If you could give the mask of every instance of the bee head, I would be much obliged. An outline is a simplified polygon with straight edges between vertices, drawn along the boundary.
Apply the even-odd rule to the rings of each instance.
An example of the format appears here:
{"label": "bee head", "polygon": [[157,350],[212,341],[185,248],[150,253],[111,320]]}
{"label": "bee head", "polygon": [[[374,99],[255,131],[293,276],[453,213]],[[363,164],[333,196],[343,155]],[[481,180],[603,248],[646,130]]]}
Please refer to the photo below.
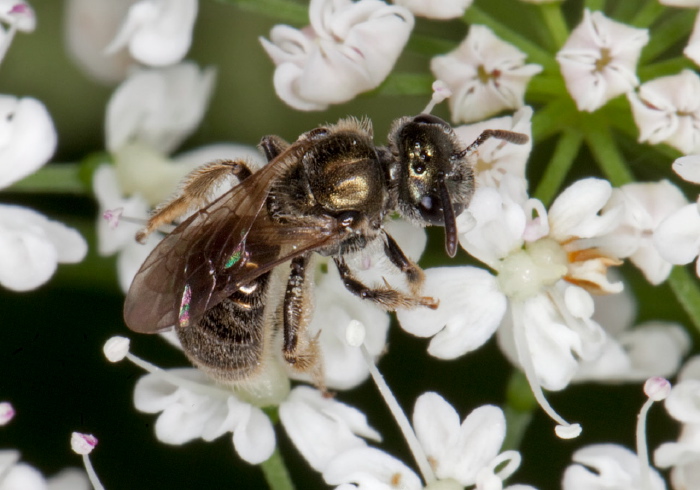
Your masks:
{"label": "bee head", "polygon": [[450,125],[439,117],[428,114],[420,114],[414,117],[401,118],[395,122],[389,136],[389,147],[392,154],[394,169],[393,177],[397,189],[399,210],[402,215],[419,225],[437,225],[445,227],[447,252],[451,257],[456,253],[457,237],[456,218],[468,205],[474,190],[474,179],[472,167],[467,160],[466,152]]}

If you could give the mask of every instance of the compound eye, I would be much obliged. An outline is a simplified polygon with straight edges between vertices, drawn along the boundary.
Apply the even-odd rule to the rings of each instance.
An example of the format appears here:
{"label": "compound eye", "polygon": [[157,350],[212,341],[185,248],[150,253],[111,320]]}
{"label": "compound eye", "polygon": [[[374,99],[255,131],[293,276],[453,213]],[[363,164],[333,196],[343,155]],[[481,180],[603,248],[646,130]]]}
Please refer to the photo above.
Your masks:
{"label": "compound eye", "polygon": [[328,128],[323,127],[319,127],[311,130],[303,134],[305,138],[311,140],[316,140],[326,136],[329,134]]}
{"label": "compound eye", "polygon": [[435,124],[443,126],[450,126],[444,120],[438,117],[431,114],[419,114],[413,118],[413,122],[421,124]]}

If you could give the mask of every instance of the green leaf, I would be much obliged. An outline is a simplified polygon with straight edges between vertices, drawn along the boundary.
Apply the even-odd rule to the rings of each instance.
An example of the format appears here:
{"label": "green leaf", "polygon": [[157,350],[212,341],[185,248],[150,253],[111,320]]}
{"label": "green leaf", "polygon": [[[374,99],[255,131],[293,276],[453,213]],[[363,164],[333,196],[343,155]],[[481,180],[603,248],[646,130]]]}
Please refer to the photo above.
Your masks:
{"label": "green leaf", "polygon": [[217,0],[223,3],[227,3],[235,6],[243,10],[266,16],[289,24],[301,26],[309,24],[308,10],[308,6],[291,0]]}
{"label": "green leaf", "polygon": [[435,78],[429,74],[395,73],[391,73],[387,78],[375,91],[376,94],[395,96],[400,95],[428,95],[432,94],[432,84]]}
{"label": "green leaf", "polygon": [[698,332],[700,332],[700,285],[697,277],[689,272],[688,267],[680,266],[675,266],[672,271],[668,281],[676,297],[690,318]]}
{"label": "green leaf", "polygon": [[687,38],[693,27],[694,21],[694,17],[683,10],[676,12],[654,29],[649,42],[642,51],[640,59],[640,65],[646,65],[651,60],[655,59],[671,48],[683,39]]}
{"label": "green leaf", "polygon": [[456,48],[457,44],[453,42],[424,35],[413,33],[407,44],[406,49],[415,53],[428,57],[432,57],[450,52]]}
{"label": "green leaf", "polygon": [[74,163],[52,163],[43,167],[33,174],[12,185],[8,190],[12,192],[56,194],[86,194],[91,187],[83,182],[79,175],[80,168],[78,164]]}

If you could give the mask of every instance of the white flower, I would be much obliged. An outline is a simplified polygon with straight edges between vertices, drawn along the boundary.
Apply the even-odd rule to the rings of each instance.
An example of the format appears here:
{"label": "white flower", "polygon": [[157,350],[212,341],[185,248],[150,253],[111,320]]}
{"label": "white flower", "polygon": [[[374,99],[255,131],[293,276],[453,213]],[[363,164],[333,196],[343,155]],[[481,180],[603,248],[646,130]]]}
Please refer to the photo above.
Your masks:
{"label": "white flower", "polygon": [[[659,253],[664,259],[673,264],[684,265],[693,262],[700,253],[700,210],[697,203],[692,203],[681,208],[667,216],[658,226],[654,235],[654,244]],[[700,260],[696,264],[696,273],[700,278]]]}
{"label": "white flower", "polygon": [[456,49],[446,55],[437,56],[431,60],[431,70],[436,78],[445,82],[453,94],[449,102],[453,122],[472,122],[481,120],[504,110],[516,109],[522,106],[526,86],[530,78],[543,69],[538,65],[525,63],[526,55],[516,48],[496,37],[488,27],[472,24],[468,35]]}
{"label": "white flower", "polygon": [[700,7],[700,0],[659,0],[659,3],[666,6],[692,8]]}
{"label": "white flower", "polygon": [[[414,408],[413,423],[416,434],[437,480],[428,483],[427,488],[438,488],[451,489],[474,485],[480,490],[502,488],[502,481],[509,477],[519,466],[521,458],[517,451],[499,452],[505,436],[505,419],[502,411],[497,407],[488,405],[475,409],[460,423],[459,416],[452,406],[436,393],[428,392],[419,397]],[[354,484],[363,489],[395,488],[422,489],[420,478],[399,460],[375,448],[359,446],[338,454],[326,464],[323,475],[326,482],[333,485]],[[533,489],[529,486],[519,485],[508,488]]]}
{"label": "white flower", "polygon": [[28,3],[20,0],[0,0],[0,22],[9,24],[9,28],[5,30],[4,26],[0,25],[0,61],[2,61],[12,42],[17,31],[31,32],[35,29],[36,23],[36,18],[33,10]]}
{"label": "white flower", "polygon": [[[696,17],[695,23],[690,37],[686,46],[683,51],[684,55],[693,61],[696,65],[700,65],[700,12]],[[700,6],[700,2],[698,2],[698,6]]]}
{"label": "white flower", "polygon": [[692,183],[700,184],[700,155],[691,155],[689,156],[681,157],[675,160],[672,166],[675,173],[685,180]]}
{"label": "white flower", "polygon": [[338,485],[337,489],[348,490],[389,490],[393,488],[399,488],[403,490],[419,490],[423,488],[420,478],[406,465],[392,456],[376,448],[364,446],[348,450],[339,454],[327,464],[323,472],[324,481],[331,485]]}
{"label": "white flower", "polygon": [[34,289],[47,281],[54,274],[58,263],[76,263],[81,261],[87,253],[87,243],[77,231],[27,208],[10,205],[0,205],[0,284],[7,288],[17,291],[26,291]]}
{"label": "white flower", "polygon": [[639,83],[635,73],[641,51],[649,39],[648,30],[634,28],[607,18],[602,12],[591,12],[585,9],[583,21],[575,28],[557,56],[568,91],[575,101],[579,110],[593,112],[615,97],[633,90]]}
{"label": "white flower", "polygon": [[[506,426],[505,418],[501,409],[491,405],[481,406],[470,413],[460,425],[459,416],[452,406],[436,393],[429,392],[421,395],[416,402],[413,415],[413,423],[416,434],[429,460],[437,478],[441,480],[452,479],[464,486],[478,484],[491,477],[497,476],[502,480],[511,475],[520,464],[520,454],[516,451],[499,452],[505,436]],[[509,463],[495,476],[495,468],[507,461]]]}
{"label": "white flower", "polygon": [[368,425],[365,415],[358,410],[332,398],[324,397],[319,391],[306,386],[299,386],[292,391],[285,401],[280,404],[279,411],[280,419],[288,435],[298,450],[315,470],[322,471],[335,456],[350,449],[366,447],[366,443],[359,436],[377,441],[381,441],[381,436]]}
{"label": "white flower", "polygon": [[608,235],[609,239],[605,249],[621,259],[627,257],[640,269],[651,284],[657,285],[666,280],[672,269],[672,264],[661,256],[654,245],[654,233],[664,219],[687,204],[687,201],[680,189],[666,180],[655,183],[635,183],[623,185],[620,189],[616,190],[605,208],[610,208],[622,204],[625,210],[623,218],[618,229]]}
{"label": "white flower", "polygon": [[626,490],[637,490],[644,488],[651,490],[665,490],[666,486],[659,473],[652,469],[650,473],[650,486],[646,486],[640,472],[640,466],[637,454],[621,446],[614,444],[597,444],[587,446],[576,451],[572,458],[576,464],[569,466],[565,471],[562,484],[562,490],[601,490],[605,489]]}
{"label": "white flower", "polygon": [[[230,432],[235,450],[242,459],[252,464],[258,464],[268,459],[274,450],[276,441],[273,425],[260,406],[278,406],[282,423],[294,443],[311,464],[318,469],[339,450],[366,444],[356,434],[379,440],[379,435],[369,427],[363,413],[324,395],[317,390],[304,386],[289,391],[289,385],[275,360],[267,360],[269,365],[263,376],[271,375],[256,386],[254,382],[244,384],[231,390],[218,385],[199,370],[192,368],[173,369],[142,377],[135,387],[134,400],[137,410],[149,413],[159,413],[155,428],[157,438],[165,443],[180,445],[197,438],[210,441]],[[267,390],[274,384],[272,391],[263,393],[259,388]]]}
{"label": "white flower", "polygon": [[408,10],[398,6],[389,6],[378,0],[363,0],[356,2],[349,0],[312,0],[309,7],[310,26],[300,30],[284,25],[275,26],[270,32],[270,41],[260,37],[261,43],[276,66],[274,84],[277,95],[286,103],[295,109],[308,111],[326,109],[329,105],[347,102],[360,93],[376,88],[389,74],[407,41],[415,21]]}
{"label": "white flower", "polygon": [[574,378],[576,382],[596,381],[603,382],[616,382],[643,381],[653,376],[672,377],[677,371],[690,348],[691,342],[689,335],[681,325],[658,321],[649,321],[633,327],[633,322],[636,311],[636,306],[631,292],[626,288],[619,295],[595,296],[595,313],[593,318],[603,326],[607,334],[601,354],[595,359],[581,363]]}
{"label": "white flower", "polygon": [[700,100],[697,96],[700,91],[700,77],[691,70],[683,70],[680,74],[658,78],[643,84],[639,88],[638,93],[629,93],[628,98],[630,102],[635,122],[640,132],[639,141],[653,144],[666,143],[685,154],[700,153]]}
{"label": "white flower", "polygon": [[[77,231],[62,224],[51,220],[27,208],[9,205],[0,205],[0,284],[12,290],[25,291],[37,288],[51,277],[55,271],[58,263],[75,263],[81,261],[87,253],[87,244]],[[42,103],[29,97],[19,99],[8,95],[0,95],[0,188],[4,188],[33,173],[46,163],[54,153],[57,142],[57,134],[50,116]]]}
{"label": "white flower", "polygon": [[12,450],[1,450],[0,455],[0,490],[87,490],[92,488],[84,472],[74,468],[68,468],[61,471],[51,478],[47,479],[35,468],[25,463],[19,462],[20,455],[18,451]]}
{"label": "white flower", "polygon": [[107,148],[111,152],[115,152],[129,143],[140,143],[165,154],[172,152],[179,144],[197,128],[205,112],[212,92],[215,79],[215,70],[211,68],[200,70],[195,63],[186,62],[175,66],[161,69],[143,69],[135,72],[115,90],[107,106],[106,123]]}
{"label": "white flower", "polygon": [[688,361],[679,375],[677,384],[672,388],[671,393],[665,400],[666,409],[671,416],[683,424],[679,438],[676,442],[667,442],[658,447],[653,455],[656,466],[663,469],[672,467],[671,474],[673,488],[680,489],[685,488],[690,489],[695,487],[700,479],[700,357],[696,356]]}
{"label": "white flower", "polygon": [[64,32],[67,51],[74,62],[88,75],[96,80],[106,84],[116,83],[125,79],[129,69],[135,62],[127,50],[121,50],[106,57],[104,51],[106,46],[116,36],[118,29],[128,10],[137,0],[125,0],[116,2],[112,0],[69,0],[65,2],[64,21]]}
{"label": "white flower", "polygon": [[57,134],[50,115],[43,104],[39,101],[30,97],[19,98],[9,95],[0,95],[0,188],[4,188],[21,179],[33,173],[46,163],[54,153],[57,143]]}
{"label": "white flower", "polygon": [[485,129],[503,129],[525,134],[529,137],[529,141],[522,145],[516,145],[492,137],[479,147],[473,167],[475,172],[476,186],[481,187],[486,186],[497,187],[506,173],[525,180],[525,167],[532,147],[531,126],[531,119],[533,112],[529,105],[520,109],[512,116],[501,117],[465,126],[454,127],[454,130],[460,140],[465,146],[471,144]]}
{"label": "white flower", "polygon": [[[437,310],[407,310],[396,313],[403,329],[419,336],[434,336],[428,350],[431,355],[446,359],[453,359],[479,347],[498,329],[500,346],[524,369],[535,395],[543,408],[550,410],[539,386],[552,390],[564,389],[576,374],[580,363],[597,358],[604,344],[605,332],[592,317],[594,306],[589,291],[599,293],[619,293],[622,289],[622,283],[611,283],[606,276],[607,267],[621,263],[617,258],[601,251],[598,246],[605,243],[606,235],[618,226],[622,210],[619,206],[600,213],[612,193],[610,183],[596,179],[584,179],[564,190],[547,212],[540,201],[527,198],[522,179],[506,175],[498,188],[483,187],[476,190],[468,210],[476,225],[469,231],[460,235],[460,243],[469,253],[497,271],[497,276],[476,267],[453,267],[426,270],[426,287],[441,304]],[[567,426],[555,413],[552,418]]]}
{"label": "white flower", "polygon": [[461,17],[464,13],[471,5],[474,0],[393,0],[394,4],[404,7],[411,11],[414,15],[434,19],[451,19]]}
{"label": "white flower", "polygon": [[183,59],[189,49],[192,39],[192,32],[198,9],[198,0],[141,0],[129,8],[128,14],[119,32],[110,44],[105,50],[108,55],[128,46],[131,55],[137,60],[147,65],[158,66],[163,66],[177,63]]}
{"label": "white flower", "polygon": [[168,377],[156,374],[150,374],[141,378],[136,385],[134,393],[134,402],[137,409],[143,412],[160,414],[155,425],[156,436],[161,441],[170,444],[180,445],[196,438],[211,441],[229,432],[233,433],[232,440],[235,449],[242,459],[252,464],[258,464],[269,458],[275,448],[275,436],[271,422],[261,409],[242,400],[232,392],[219,388],[202,372],[193,368],[182,368],[165,371],[170,375],[186,382],[179,385],[172,382]]}

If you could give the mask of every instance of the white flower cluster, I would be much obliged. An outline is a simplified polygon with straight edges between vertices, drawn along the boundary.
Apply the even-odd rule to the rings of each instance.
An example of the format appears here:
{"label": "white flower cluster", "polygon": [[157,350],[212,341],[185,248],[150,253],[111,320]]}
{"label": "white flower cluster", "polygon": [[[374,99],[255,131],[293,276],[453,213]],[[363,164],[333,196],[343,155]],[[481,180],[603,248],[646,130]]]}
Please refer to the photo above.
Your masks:
{"label": "white flower cluster", "polygon": [[[3,204],[0,207],[0,285],[15,291],[26,291],[35,289],[48,281],[55,271],[58,263],[79,263],[87,254],[87,243],[77,231],[25,207]],[[50,115],[43,103],[29,96],[21,97],[0,93],[0,189],[6,188],[33,173],[49,161],[57,147],[57,134]],[[2,1],[0,5],[0,62],[3,59],[17,31],[30,32],[34,30],[36,22],[33,10],[26,2]]]}
{"label": "white flower cluster", "polygon": [[[429,339],[428,354],[443,360],[457,359],[485,344],[495,334],[504,355],[524,372],[538,402],[558,424],[557,435],[576,438],[581,428],[562,419],[547,402],[543,390],[559,391],[578,381],[625,382],[675,374],[690,348],[690,337],[680,325],[655,320],[633,327],[635,307],[623,281],[611,270],[629,259],[653,286],[665,282],[675,265],[695,262],[700,252],[700,201],[690,204],[680,189],[668,180],[615,187],[602,178],[583,178],[564,188],[549,207],[529,194],[525,168],[533,144],[515,145],[492,138],[473,155],[476,189],[468,209],[458,217],[459,244],[482,265],[426,269],[425,289],[440,302],[438,309],[417,308],[396,313],[404,331]],[[480,490],[500,489],[521,463],[518,451],[500,451],[505,437],[505,415],[493,405],[478,406],[465,419],[438,393],[425,392],[416,400],[411,428],[425,464],[418,461],[419,475],[398,459],[368,444],[382,439],[361,412],[320,390],[291,381],[317,381],[293,371],[279,356],[269,361],[265,377],[231,389],[220,386],[195,369],[154,370],[137,383],[133,400],[140,411],[157,414],[156,437],[169,445],[229,436],[240,458],[259,465],[272,456],[277,442],[270,412],[276,412],[291,441],[325,482],[344,490],[355,488],[455,489],[471,486]],[[215,72],[183,60],[190,46],[198,5],[196,0],[134,0],[111,11],[80,0],[72,0],[69,18],[78,23],[81,13],[93,12],[108,29],[71,29],[80,40],[95,36],[94,49],[73,52],[101,80],[123,79],[108,104],[105,124],[106,144],[112,161],[97,168],[92,182],[100,207],[99,250],[104,256],[118,253],[120,287],[126,292],[139,266],[156,244],[137,245],[130,226],[116,226],[120,215],[140,219],[172,192],[185,174],[208,160],[244,158],[257,168],[265,163],[254,149],[233,144],[212,145],[174,156],[177,147],[200,125],[213,89]],[[376,88],[388,77],[410,37],[416,14],[441,19],[462,16],[472,1],[397,0],[393,6],[379,0],[310,0],[308,27],[275,26],[261,45],[275,64],[274,87],[280,98],[296,110],[323,110]],[[587,10],[556,56],[564,83],[578,110],[593,113],[625,94],[643,142],[668,144],[686,154],[700,153],[700,77],[690,70],[640,84],[635,69],[650,33]],[[430,70],[453,94],[449,101],[453,122],[474,123],[454,128],[465,149],[486,129],[502,129],[532,136],[533,110],[524,103],[528,82],[545,68],[526,62],[527,54],[477,23],[454,51],[431,59]],[[308,333],[318,340],[326,388],[349,390],[366,380],[386,347],[389,315],[348,292],[326,257],[315,262],[315,307]],[[0,175],[0,185],[8,185],[47,162],[55,145],[55,133],[43,106],[32,99],[0,98],[0,111],[10,114],[0,131],[7,162],[21,157],[24,166],[10,165]],[[601,443],[578,450],[563,478],[563,489],[664,487],[660,475],[643,476],[630,450]],[[665,403],[673,416],[686,425],[678,442],[662,446],[656,453],[657,467],[673,467],[674,484],[690,486],[698,470],[697,423],[691,402],[698,396],[690,373]],[[50,262],[80,260],[79,245],[66,245],[70,232],[41,221],[23,241],[27,254]],[[396,282],[381,250],[364,250],[347,259],[365,279]],[[396,220],[386,227],[414,261],[425,248],[425,233]],[[700,182],[700,156],[679,158],[673,167],[684,179]],[[0,257],[0,280],[16,276],[17,256],[11,252]],[[370,325],[359,346],[346,342],[348,325]],[[0,227],[31,223],[30,211],[16,211],[14,222],[0,211]],[[107,350],[129,358],[127,343],[120,341]],[[22,275],[26,289],[43,280],[38,273]],[[685,54],[693,60],[697,48],[694,33]],[[110,63],[90,62],[96,52],[109,55]],[[38,231],[62,240],[37,240]],[[526,485],[512,485],[511,490],[533,489]],[[0,245],[13,236],[2,233]],[[26,147],[11,146],[26,139]]]}

